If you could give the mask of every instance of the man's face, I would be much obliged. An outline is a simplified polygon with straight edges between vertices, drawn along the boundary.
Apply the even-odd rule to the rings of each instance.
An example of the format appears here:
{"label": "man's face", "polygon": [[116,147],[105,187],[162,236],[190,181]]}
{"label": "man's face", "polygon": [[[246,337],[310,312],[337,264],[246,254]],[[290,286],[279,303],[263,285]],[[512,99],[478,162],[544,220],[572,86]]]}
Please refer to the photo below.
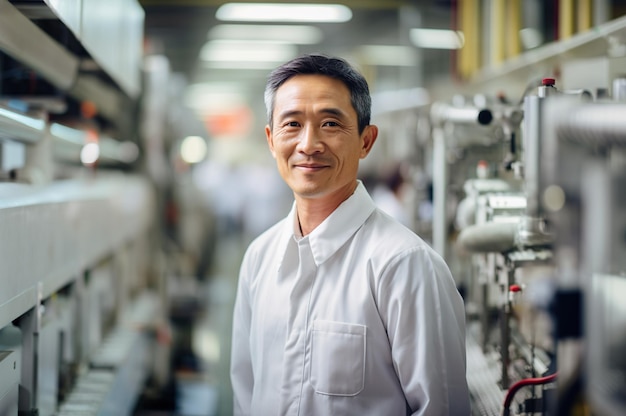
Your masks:
{"label": "man's face", "polygon": [[298,75],[291,78],[279,87],[274,99],[273,127],[266,126],[266,132],[268,143],[282,177],[297,196],[310,199],[317,198],[329,198],[340,203],[352,194],[356,185],[359,160],[367,156],[377,136],[377,128],[372,125],[366,127],[363,133],[359,134],[357,116],[356,112],[351,103],[350,92],[342,82],[330,77],[319,75]]}

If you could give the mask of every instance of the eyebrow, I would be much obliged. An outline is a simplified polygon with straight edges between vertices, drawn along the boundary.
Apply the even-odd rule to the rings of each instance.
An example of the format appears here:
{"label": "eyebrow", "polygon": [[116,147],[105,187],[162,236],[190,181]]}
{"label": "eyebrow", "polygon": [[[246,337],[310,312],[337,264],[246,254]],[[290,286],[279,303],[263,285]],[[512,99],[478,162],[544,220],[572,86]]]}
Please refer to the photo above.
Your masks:
{"label": "eyebrow", "polygon": [[291,110],[289,111],[285,111],[277,114],[277,119],[282,119],[297,115],[302,114],[302,111],[296,110]]}
{"label": "eyebrow", "polygon": [[344,117],[348,115],[345,112],[338,108],[325,108],[320,111],[320,112],[337,116],[341,116]]}
{"label": "eyebrow", "polygon": [[[318,113],[333,115],[339,117],[346,117],[347,115],[345,112],[338,108],[332,107],[327,108],[322,108]],[[290,110],[277,114],[278,119],[283,119],[285,118],[302,114],[303,112],[299,110]]]}

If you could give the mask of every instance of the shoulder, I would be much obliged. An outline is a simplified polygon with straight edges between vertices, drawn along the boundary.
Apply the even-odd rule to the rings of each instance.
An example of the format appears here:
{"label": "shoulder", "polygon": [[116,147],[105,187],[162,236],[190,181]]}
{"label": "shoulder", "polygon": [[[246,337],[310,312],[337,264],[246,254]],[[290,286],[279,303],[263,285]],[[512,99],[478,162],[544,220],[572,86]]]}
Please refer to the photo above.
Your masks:
{"label": "shoulder", "polygon": [[401,252],[409,249],[418,248],[429,249],[429,244],[425,241],[413,231],[397,220],[386,213],[378,207],[367,220],[360,231],[360,238],[371,240],[371,249],[378,250],[385,248],[384,252],[395,253]]}
{"label": "shoulder", "polygon": [[377,208],[365,224],[361,232],[361,237],[367,241],[367,255],[373,268],[378,271],[378,275],[391,272],[399,268],[403,268],[415,273],[425,272],[429,275],[450,275],[449,268],[441,256],[423,239],[410,229]]}

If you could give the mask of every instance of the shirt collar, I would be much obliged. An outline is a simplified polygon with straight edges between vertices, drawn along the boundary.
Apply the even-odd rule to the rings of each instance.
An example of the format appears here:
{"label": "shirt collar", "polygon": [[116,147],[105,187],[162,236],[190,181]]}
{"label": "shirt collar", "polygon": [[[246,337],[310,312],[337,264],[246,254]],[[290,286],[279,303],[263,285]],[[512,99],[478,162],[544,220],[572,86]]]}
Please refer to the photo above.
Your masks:
{"label": "shirt collar", "polygon": [[[375,205],[373,201],[361,181],[358,181],[357,187],[352,195],[335,209],[326,219],[307,236],[309,240],[315,263],[319,266],[334,254],[362,225],[375,209]],[[292,227],[290,231],[296,241],[302,238],[299,229],[295,203],[289,215],[290,219],[286,223]]]}

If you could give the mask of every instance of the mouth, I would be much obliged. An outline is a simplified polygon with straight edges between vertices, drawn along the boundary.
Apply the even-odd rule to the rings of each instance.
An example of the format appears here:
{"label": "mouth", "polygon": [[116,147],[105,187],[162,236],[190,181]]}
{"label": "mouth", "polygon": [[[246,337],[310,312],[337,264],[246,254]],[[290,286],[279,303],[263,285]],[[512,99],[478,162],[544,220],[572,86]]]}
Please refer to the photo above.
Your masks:
{"label": "mouth", "polygon": [[299,163],[294,165],[294,168],[304,172],[316,172],[324,169],[328,167],[328,165],[317,163]]}
{"label": "mouth", "polygon": [[299,170],[305,172],[316,172],[327,168],[331,165],[322,161],[316,160],[303,160],[305,161],[300,161],[293,164],[294,169]]}

